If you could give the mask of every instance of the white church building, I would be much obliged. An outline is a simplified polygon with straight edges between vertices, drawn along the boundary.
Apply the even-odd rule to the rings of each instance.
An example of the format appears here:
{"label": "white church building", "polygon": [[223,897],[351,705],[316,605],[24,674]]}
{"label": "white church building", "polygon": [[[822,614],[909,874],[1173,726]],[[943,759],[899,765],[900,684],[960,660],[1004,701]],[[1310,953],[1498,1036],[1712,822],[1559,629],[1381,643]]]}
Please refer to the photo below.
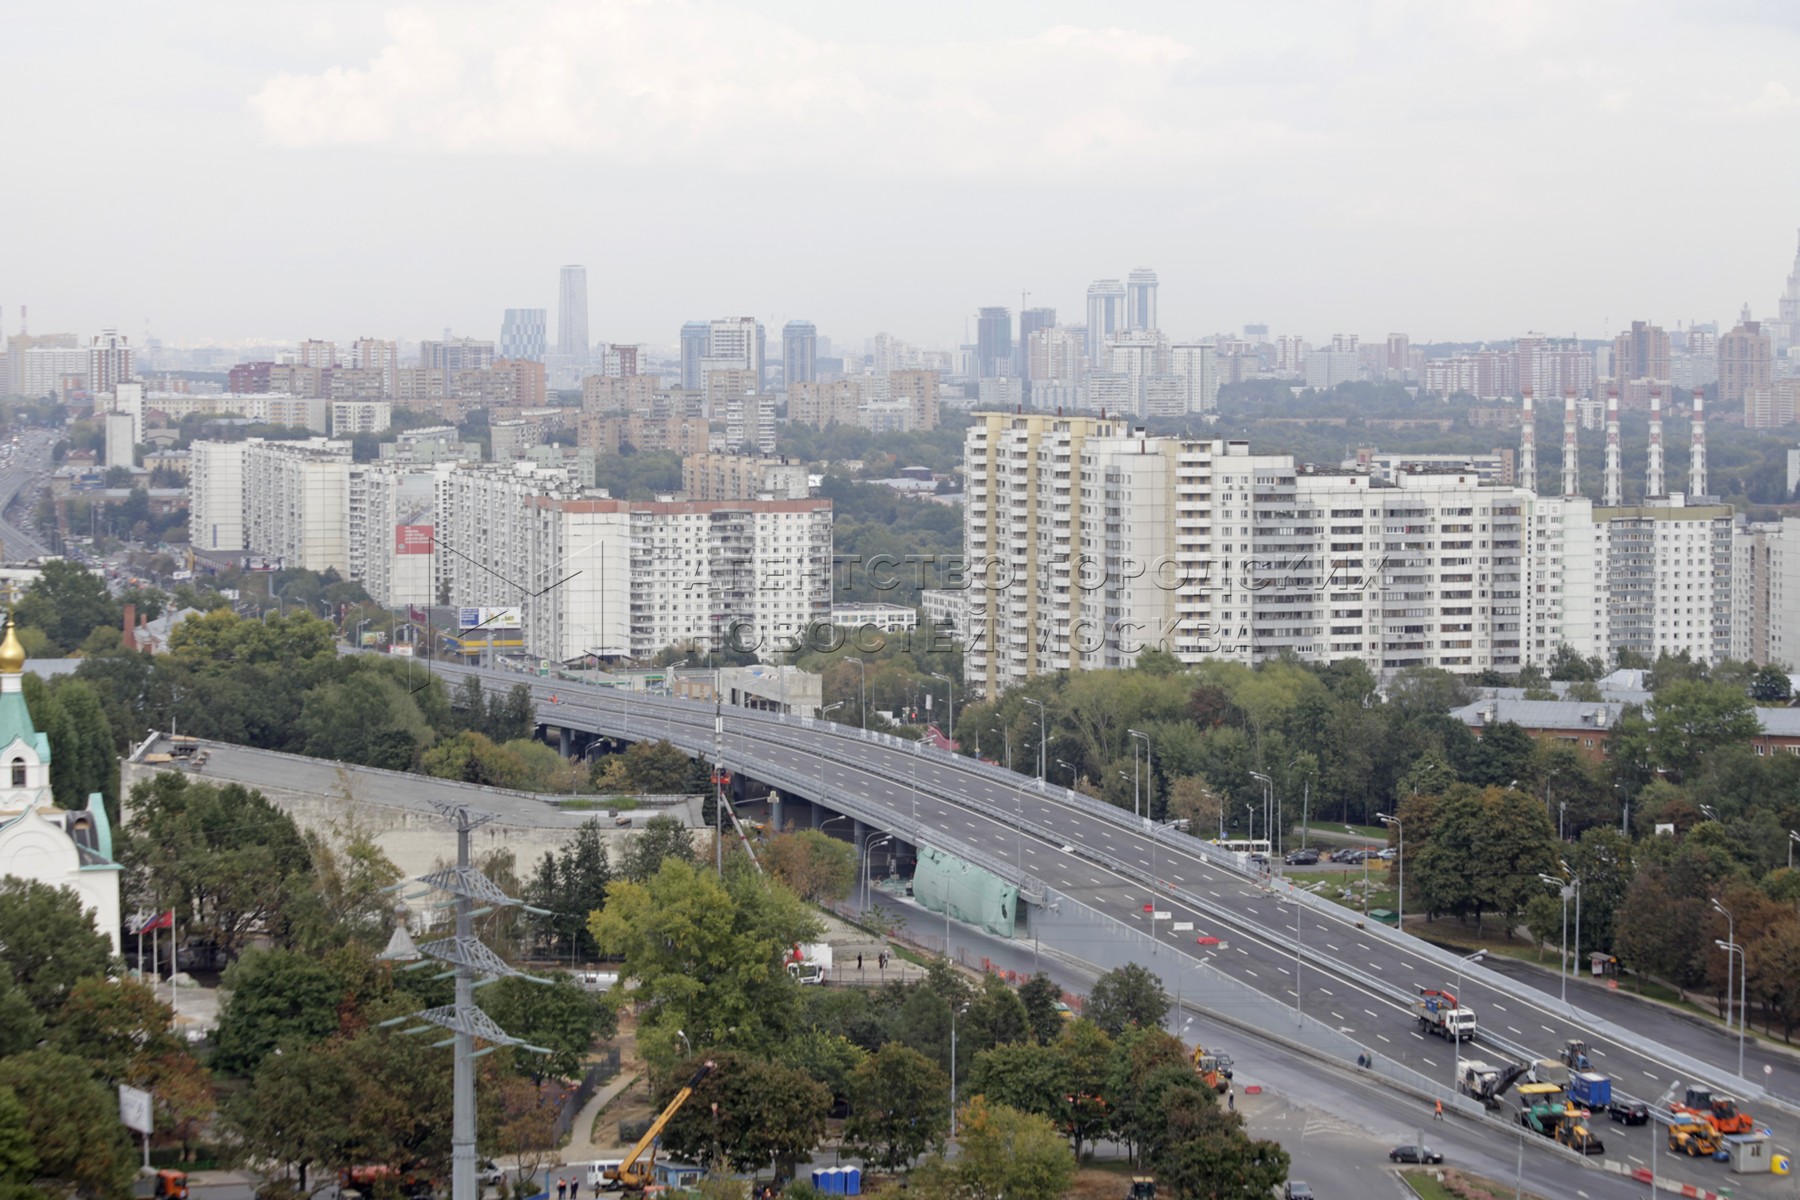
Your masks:
{"label": "white church building", "polygon": [[0,877],[11,876],[74,889],[94,919],[96,928],[110,939],[117,953],[121,928],[120,867],[113,857],[112,832],[101,794],[91,793],[84,809],[69,812],[54,805],[50,779],[52,752],[46,735],[35,730],[21,686],[25,654],[9,618],[0,647]]}

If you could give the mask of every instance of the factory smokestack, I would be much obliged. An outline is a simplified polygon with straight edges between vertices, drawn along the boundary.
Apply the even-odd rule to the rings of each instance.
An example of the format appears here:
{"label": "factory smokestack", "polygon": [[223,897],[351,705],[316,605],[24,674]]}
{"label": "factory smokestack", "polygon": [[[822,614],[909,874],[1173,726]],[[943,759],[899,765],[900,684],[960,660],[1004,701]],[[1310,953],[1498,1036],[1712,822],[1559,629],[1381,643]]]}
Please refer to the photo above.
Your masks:
{"label": "factory smokestack", "polygon": [[1646,492],[1648,496],[1666,496],[1662,423],[1661,416],[1661,394],[1659,386],[1653,386],[1651,391],[1649,427],[1649,438]]}

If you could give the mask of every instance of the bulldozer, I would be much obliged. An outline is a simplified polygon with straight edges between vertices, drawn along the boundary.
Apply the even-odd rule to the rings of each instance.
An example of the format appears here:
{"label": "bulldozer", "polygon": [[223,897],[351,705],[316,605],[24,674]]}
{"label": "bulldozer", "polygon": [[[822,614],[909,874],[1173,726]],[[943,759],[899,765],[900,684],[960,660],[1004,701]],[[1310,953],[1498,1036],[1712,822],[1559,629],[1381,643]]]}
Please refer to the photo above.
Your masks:
{"label": "bulldozer", "polygon": [[1221,1095],[1230,1090],[1234,1063],[1229,1055],[1217,1052],[1210,1052],[1197,1045],[1192,1054],[1192,1060],[1196,1071],[1205,1085]]}
{"label": "bulldozer", "polygon": [[1671,1111],[1678,1114],[1690,1114],[1706,1123],[1719,1135],[1753,1132],[1755,1126],[1753,1118],[1738,1106],[1734,1098],[1721,1095],[1716,1097],[1707,1087],[1686,1087],[1682,1102],[1669,1104]]}
{"label": "bulldozer", "polygon": [[1603,1141],[1586,1126],[1580,1109],[1571,1104],[1566,1106],[1563,1118],[1556,1126],[1553,1135],[1557,1142],[1585,1155],[1598,1155],[1604,1153]]}
{"label": "bulldozer", "polygon": [[1686,1154],[1691,1157],[1710,1157],[1720,1148],[1719,1136],[1709,1122],[1690,1112],[1675,1111],[1668,1129],[1667,1142],[1670,1152]]}

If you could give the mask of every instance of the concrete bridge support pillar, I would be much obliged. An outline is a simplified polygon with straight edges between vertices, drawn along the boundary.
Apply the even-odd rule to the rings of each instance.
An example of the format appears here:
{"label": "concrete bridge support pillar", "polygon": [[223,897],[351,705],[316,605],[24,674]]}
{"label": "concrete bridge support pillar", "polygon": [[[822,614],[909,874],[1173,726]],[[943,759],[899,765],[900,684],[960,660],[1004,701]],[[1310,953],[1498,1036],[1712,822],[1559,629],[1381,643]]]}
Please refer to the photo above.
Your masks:
{"label": "concrete bridge support pillar", "polygon": [[564,758],[570,757],[572,752],[572,731],[567,728],[559,728],[559,754]]}

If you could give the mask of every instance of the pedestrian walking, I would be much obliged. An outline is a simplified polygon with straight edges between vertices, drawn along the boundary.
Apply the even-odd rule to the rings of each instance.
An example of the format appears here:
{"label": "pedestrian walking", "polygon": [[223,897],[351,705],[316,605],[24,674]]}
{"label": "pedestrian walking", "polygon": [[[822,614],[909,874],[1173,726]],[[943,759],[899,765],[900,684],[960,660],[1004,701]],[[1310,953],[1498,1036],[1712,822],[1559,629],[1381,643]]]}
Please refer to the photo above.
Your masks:
{"label": "pedestrian walking", "polygon": [[860,973],[863,969],[863,962],[864,956],[860,951],[857,955],[857,969]]}
{"label": "pedestrian walking", "polygon": [[558,1200],[566,1200],[567,1184],[566,1179],[559,1177],[557,1181],[557,1186]]}
{"label": "pedestrian walking", "polygon": [[579,1176],[570,1178],[570,1200],[579,1200],[579,1190],[581,1183]]}
{"label": "pedestrian walking", "polygon": [[1443,1107],[1441,1099],[1434,1100],[1434,1120],[1443,1120]]}
{"label": "pedestrian walking", "polygon": [[1234,1088],[1228,1088],[1228,1111],[1235,1111],[1235,1092]]}

